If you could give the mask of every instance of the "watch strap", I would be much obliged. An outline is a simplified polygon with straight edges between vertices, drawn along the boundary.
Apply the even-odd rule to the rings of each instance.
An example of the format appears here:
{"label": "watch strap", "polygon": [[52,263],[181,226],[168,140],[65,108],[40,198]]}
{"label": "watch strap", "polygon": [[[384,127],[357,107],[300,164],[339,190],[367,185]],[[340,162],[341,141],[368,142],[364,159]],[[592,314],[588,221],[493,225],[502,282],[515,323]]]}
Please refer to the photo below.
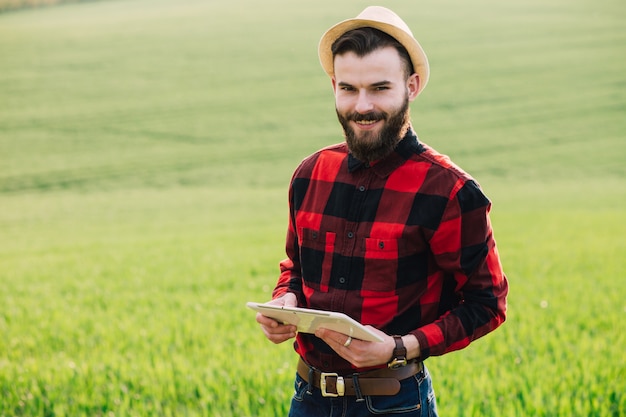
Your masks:
{"label": "watch strap", "polygon": [[395,346],[391,360],[388,364],[388,368],[396,368],[407,365],[407,350],[404,344],[401,336],[394,335],[393,337],[395,344]]}

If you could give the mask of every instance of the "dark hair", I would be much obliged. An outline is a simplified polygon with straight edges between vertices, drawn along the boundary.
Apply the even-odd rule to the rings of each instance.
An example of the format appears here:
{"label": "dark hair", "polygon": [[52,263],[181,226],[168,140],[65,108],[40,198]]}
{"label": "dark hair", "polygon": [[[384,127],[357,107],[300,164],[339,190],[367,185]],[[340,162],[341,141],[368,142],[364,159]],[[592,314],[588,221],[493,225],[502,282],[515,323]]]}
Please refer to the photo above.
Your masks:
{"label": "dark hair", "polygon": [[387,47],[394,47],[398,52],[404,64],[407,78],[414,73],[413,64],[407,51],[398,40],[380,30],[369,27],[364,27],[351,30],[345,33],[336,40],[332,45],[331,49],[333,57],[349,52],[354,52],[357,56],[362,57],[376,50]]}

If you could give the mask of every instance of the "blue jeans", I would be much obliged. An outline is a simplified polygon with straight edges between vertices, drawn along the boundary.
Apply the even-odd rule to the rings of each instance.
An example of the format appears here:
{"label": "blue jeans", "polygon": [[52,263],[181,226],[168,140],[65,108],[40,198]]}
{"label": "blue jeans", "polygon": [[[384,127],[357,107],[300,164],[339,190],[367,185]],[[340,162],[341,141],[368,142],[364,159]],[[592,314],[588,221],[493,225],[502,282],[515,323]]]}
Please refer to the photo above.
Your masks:
{"label": "blue jeans", "polygon": [[399,393],[393,396],[365,396],[364,401],[357,401],[355,396],[350,396],[331,398],[322,396],[320,389],[310,386],[296,373],[295,388],[295,393],[292,399],[289,417],[354,417],[395,415],[405,417],[437,417],[436,401],[431,379],[428,371],[424,366],[424,371],[401,381],[401,389]]}

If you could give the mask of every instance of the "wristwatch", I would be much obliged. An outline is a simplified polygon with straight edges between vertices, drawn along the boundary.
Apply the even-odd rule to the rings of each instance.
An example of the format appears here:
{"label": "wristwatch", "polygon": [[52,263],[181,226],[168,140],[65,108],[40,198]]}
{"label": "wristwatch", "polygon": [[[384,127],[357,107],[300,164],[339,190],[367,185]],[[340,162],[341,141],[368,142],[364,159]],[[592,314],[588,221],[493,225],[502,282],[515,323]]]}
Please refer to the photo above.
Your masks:
{"label": "wristwatch", "polygon": [[401,336],[393,336],[395,342],[395,346],[391,360],[388,364],[388,368],[395,369],[407,365],[407,351],[402,340]]}

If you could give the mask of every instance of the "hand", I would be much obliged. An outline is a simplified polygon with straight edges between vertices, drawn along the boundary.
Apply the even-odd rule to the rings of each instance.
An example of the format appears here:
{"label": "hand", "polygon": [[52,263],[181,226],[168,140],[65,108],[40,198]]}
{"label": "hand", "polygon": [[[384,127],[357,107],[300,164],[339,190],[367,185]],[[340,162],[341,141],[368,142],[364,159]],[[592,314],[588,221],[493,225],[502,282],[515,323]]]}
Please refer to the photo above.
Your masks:
{"label": "hand", "polygon": [[[278,344],[295,337],[297,328],[293,325],[284,325],[271,318],[265,316],[260,313],[257,313],[256,320],[260,325],[263,332],[267,338],[269,340],[276,344]],[[282,296],[267,303],[269,305],[296,307],[297,305],[297,299],[295,294],[291,293],[287,293]]]}
{"label": "hand", "polygon": [[382,342],[372,342],[356,339],[352,339],[346,347],[345,345],[348,340],[348,336],[328,329],[320,329],[314,334],[323,340],[340,356],[345,359],[358,368],[363,368],[375,366],[388,363],[392,356],[395,345],[394,338],[376,329],[371,326],[367,326],[372,330],[379,334],[385,340]]}

